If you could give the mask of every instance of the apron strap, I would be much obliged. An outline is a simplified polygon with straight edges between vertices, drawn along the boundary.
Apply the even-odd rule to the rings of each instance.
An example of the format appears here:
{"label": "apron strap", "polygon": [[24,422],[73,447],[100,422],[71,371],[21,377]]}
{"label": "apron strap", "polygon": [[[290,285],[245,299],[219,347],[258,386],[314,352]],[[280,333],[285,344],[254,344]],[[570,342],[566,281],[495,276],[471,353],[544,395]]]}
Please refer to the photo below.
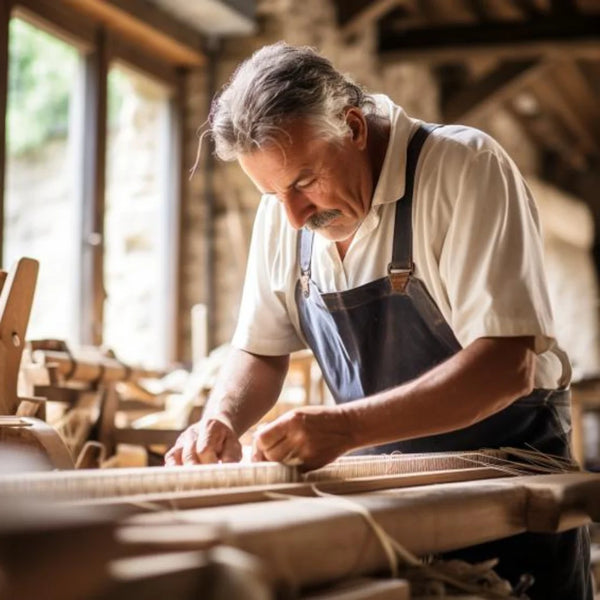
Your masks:
{"label": "apron strap", "polygon": [[388,266],[388,272],[394,289],[403,291],[409,276],[413,272],[412,247],[412,204],[416,169],[420,153],[424,143],[431,132],[442,125],[421,124],[410,140],[407,150],[407,155],[405,181],[405,192],[403,197],[397,201],[396,206],[395,220],[393,240],[392,259]]}
{"label": "apron strap", "polygon": [[306,297],[310,296],[309,285],[311,274],[311,264],[312,248],[314,236],[314,232],[304,227],[298,232],[297,245],[297,251],[299,256],[300,268],[301,272],[300,281],[303,295]]}
{"label": "apron strap", "polygon": [[301,274],[310,277],[311,269],[311,261],[314,232],[304,227],[298,231],[298,240],[297,244]]}

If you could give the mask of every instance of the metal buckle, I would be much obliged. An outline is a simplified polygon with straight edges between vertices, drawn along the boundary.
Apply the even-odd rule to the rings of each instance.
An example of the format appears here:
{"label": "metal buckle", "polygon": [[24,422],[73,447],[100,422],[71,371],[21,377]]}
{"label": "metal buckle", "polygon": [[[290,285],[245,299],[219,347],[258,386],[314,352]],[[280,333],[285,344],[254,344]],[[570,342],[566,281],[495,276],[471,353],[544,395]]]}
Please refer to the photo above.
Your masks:
{"label": "metal buckle", "polygon": [[310,275],[307,273],[302,273],[300,279],[303,294],[306,299],[310,296],[309,283],[310,279]]}
{"label": "metal buckle", "polygon": [[402,268],[394,268],[392,264],[393,263],[389,263],[387,268],[388,274],[391,284],[393,290],[402,293],[404,292],[409,279],[413,271],[413,266],[412,263],[409,269]]}

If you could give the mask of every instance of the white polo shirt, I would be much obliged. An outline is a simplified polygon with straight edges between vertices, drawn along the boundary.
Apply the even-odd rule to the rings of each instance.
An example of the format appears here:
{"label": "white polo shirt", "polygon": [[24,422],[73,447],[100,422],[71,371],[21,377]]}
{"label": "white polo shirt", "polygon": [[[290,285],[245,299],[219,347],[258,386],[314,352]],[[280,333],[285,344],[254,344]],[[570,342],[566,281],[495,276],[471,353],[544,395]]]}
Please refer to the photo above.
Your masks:
{"label": "white polo shirt", "polygon": [[[421,279],[463,348],[479,337],[534,336],[537,356],[536,387],[555,388],[563,370],[556,353],[551,310],[545,278],[538,215],[532,196],[517,168],[498,143],[480,130],[454,124],[436,129],[425,142],[418,164],[413,199],[413,256],[416,276]],[[299,274],[296,231],[288,224],[283,207],[274,195],[264,195],[256,215],[239,318],[232,345],[252,353],[266,355],[282,355],[306,347],[300,328],[294,293]],[[374,194],[370,211],[358,229],[342,263],[335,244],[318,234],[314,236],[311,275],[322,292],[344,291],[385,276],[391,257],[396,201],[404,195],[407,145],[411,135],[420,124],[385,96],[376,95],[378,111],[391,121],[391,134],[382,169]]]}

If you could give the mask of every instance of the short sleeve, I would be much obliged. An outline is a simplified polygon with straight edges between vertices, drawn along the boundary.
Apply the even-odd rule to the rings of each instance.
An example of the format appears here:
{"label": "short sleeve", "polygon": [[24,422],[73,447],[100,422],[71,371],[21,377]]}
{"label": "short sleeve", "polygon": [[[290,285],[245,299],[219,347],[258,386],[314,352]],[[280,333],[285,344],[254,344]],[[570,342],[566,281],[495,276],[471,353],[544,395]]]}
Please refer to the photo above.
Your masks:
{"label": "short sleeve", "polygon": [[535,336],[535,352],[541,353],[549,349],[553,342],[552,315],[544,272],[542,244],[537,212],[532,196],[516,166],[498,145],[473,152],[463,171],[449,226],[440,257],[440,272],[446,288],[451,309],[451,326],[461,344],[465,346],[480,337]]}
{"label": "short sleeve", "polygon": [[285,222],[282,221],[276,202],[265,196],[259,206],[254,224],[238,321],[232,341],[233,346],[251,353],[271,356],[288,354],[305,346],[298,336],[290,317],[287,305],[294,292],[290,288],[290,270],[295,266],[295,248]]}

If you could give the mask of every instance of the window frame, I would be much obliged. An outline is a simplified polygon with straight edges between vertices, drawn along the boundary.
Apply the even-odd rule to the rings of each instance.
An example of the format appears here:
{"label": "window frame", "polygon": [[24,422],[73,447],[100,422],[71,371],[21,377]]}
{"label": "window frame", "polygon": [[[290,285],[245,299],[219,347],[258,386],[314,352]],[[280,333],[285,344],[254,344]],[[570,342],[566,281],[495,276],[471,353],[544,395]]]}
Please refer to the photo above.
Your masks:
{"label": "window frame", "polygon": [[[179,307],[181,274],[180,264],[181,214],[184,187],[183,150],[183,119],[186,65],[176,63],[166,54],[157,58],[156,48],[144,49],[121,30],[110,28],[102,20],[91,17],[55,0],[5,0],[0,7],[0,265],[2,265],[2,240],[4,233],[4,193],[6,157],[6,118],[8,86],[9,26],[11,17],[19,17],[77,47],[85,55],[82,79],[84,102],[82,153],[81,159],[80,227],[81,257],[78,271],[79,305],[78,327],[80,344],[102,345],[105,291],[104,282],[104,226],[107,126],[107,78],[111,62],[119,61],[170,88],[168,151],[173,158],[168,163],[166,199],[169,211],[167,217],[168,241],[166,274],[168,278],[165,302],[166,309],[161,334],[167,345],[165,359],[170,362],[180,359],[176,336],[180,329]],[[171,21],[167,31],[182,29],[190,40],[190,30]],[[198,64],[202,64],[203,56],[198,45]]]}

